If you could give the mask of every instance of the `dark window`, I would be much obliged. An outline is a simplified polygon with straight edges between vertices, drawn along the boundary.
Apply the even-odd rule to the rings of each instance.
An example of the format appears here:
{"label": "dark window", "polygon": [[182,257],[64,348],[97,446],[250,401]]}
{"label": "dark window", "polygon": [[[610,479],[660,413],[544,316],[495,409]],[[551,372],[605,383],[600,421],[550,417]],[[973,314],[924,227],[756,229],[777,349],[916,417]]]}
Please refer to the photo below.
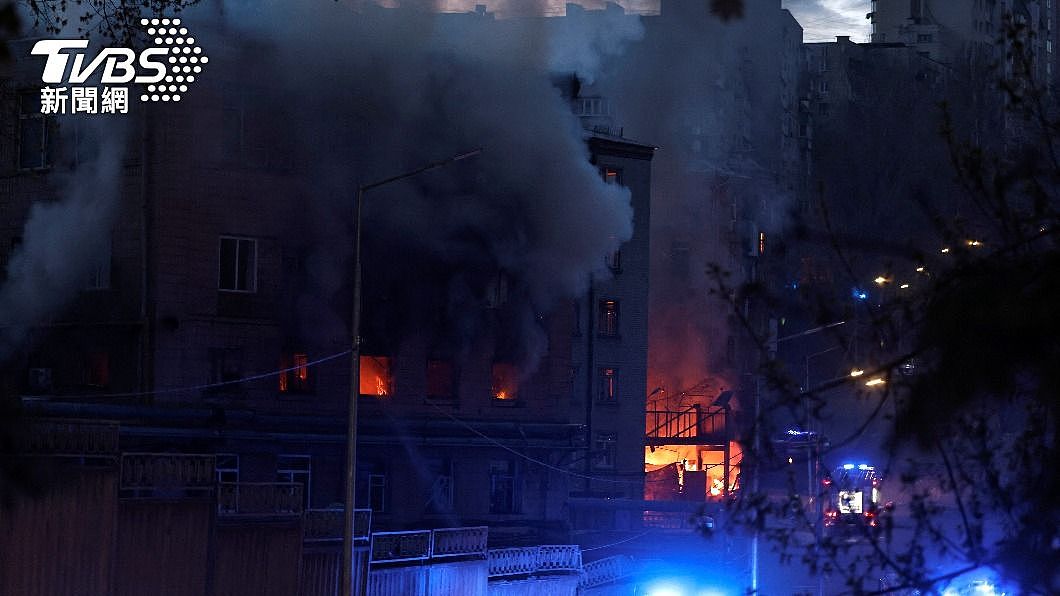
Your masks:
{"label": "dark window", "polygon": [[109,366],[110,362],[108,353],[104,351],[97,351],[86,354],[83,380],[85,385],[102,388],[108,387],[110,379],[109,374],[110,370]]}
{"label": "dark window", "polygon": [[599,302],[599,320],[598,322],[599,334],[605,336],[618,336],[619,332],[619,306],[617,300],[605,299]]}
{"label": "dark window", "polygon": [[917,39],[917,43],[931,43],[933,40],[933,36],[930,34],[918,34]]}
{"label": "dark window", "polygon": [[623,183],[622,170],[617,168],[606,167],[601,170],[601,175],[607,184],[615,184],[620,185]]}
{"label": "dark window", "polygon": [[490,461],[490,513],[504,514],[509,513],[518,513],[521,505],[515,464],[511,460]]}
{"label": "dark window", "polygon": [[599,368],[598,389],[598,401],[605,403],[617,403],[618,399],[618,369],[611,367]]}
{"label": "dark window", "polygon": [[451,361],[437,360],[429,360],[427,363],[427,397],[431,399],[440,400],[450,400],[454,398],[455,394],[455,381],[453,367]]}
{"label": "dark window", "polygon": [[220,483],[239,483],[239,456],[236,454],[217,454],[215,461],[216,480]]}
{"label": "dark window", "polygon": [[383,512],[387,511],[387,505],[386,492],[387,484],[386,475],[381,473],[369,473],[367,485],[368,493],[368,504],[370,509],[374,512]]}
{"label": "dark window", "polygon": [[441,513],[453,511],[454,495],[453,467],[450,460],[430,460],[427,465],[428,478],[433,480],[427,492],[427,511],[433,513]]}
{"label": "dark window", "polygon": [[391,358],[383,356],[371,356],[361,355],[360,360],[360,394],[369,396],[384,397],[391,395],[393,390],[393,379],[391,369]]}
{"label": "dark window", "polygon": [[91,290],[102,290],[111,288],[111,272],[112,248],[110,239],[106,239],[102,249],[95,257],[92,263],[87,282],[86,289]]}
{"label": "dark window", "polygon": [[282,393],[305,393],[311,391],[311,380],[307,353],[292,353],[283,355],[280,364],[281,372],[278,379],[279,385],[278,389]]}
{"label": "dark window", "polygon": [[612,272],[617,273],[621,271],[621,251],[617,249],[605,256],[605,263]]}
{"label": "dark window", "polygon": [[508,363],[494,363],[491,370],[491,396],[496,403],[513,403],[518,399],[519,387],[519,377],[517,368],[513,365]]}
{"label": "dark window", "polygon": [[210,371],[209,384],[216,384],[225,383],[209,389],[214,393],[237,393],[242,389],[239,381],[242,377],[243,353],[241,348],[210,348],[209,353]]}
{"label": "dark window", "polygon": [[219,248],[219,275],[218,288],[223,291],[240,292],[256,292],[256,259],[257,253],[256,240],[248,238],[228,237],[221,237]]}
{"label": "dark window", "polygon": [[821,103],[818,108],[819,110],[819,114],[825,116],[829,115],[829,104],[825,103]]}
{"label": "dark window", "polygon": [[598,469],[614,469],[616,464],[617,446],[617,436],[613,433],[595,433],[593,450],[594,460],[594,466]]}
{"label": "dark window", "polygon": [[307,455],[278,455],[277,460],[276,482],[293,483],[302,484],[303,508],[308,510],[310,502],[311,482],[311,457]]}
{"label": "dark window", "polygon": [[54,118],[41,113],[40,95],[38,90],[20,94],[19,109],[19,167],[23,169],[44,168],[53,164],[52,140],[54,123]]}
{"label": "dark window", "polygon": [[486,304],[488,308],[499,308],[508,303],[508,277],[504,272],[499,272],[491,278],[486,289]]}

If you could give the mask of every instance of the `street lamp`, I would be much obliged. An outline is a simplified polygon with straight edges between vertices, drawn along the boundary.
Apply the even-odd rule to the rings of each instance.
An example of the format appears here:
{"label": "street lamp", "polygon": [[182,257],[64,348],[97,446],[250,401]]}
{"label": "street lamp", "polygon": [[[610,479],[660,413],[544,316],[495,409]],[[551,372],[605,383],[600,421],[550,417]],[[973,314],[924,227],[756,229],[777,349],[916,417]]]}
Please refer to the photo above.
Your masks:
{"label": "street lamp", "polygon": [[360,338],[361,294],[361,253],[362,205],[366,191],[408,178],[480,154],[483,149],[477,148],[470,151],[458,154],[442,160],[431,162],[419,168],[359,187],[354,207],[354,223],[355,227],[352,311],[351,318],[351,370],[346,445],[345,494],[342,575],[342,596],[353,596],[353,551],[354,547],[356,454],[357,432],[357,409],[360,381]]}

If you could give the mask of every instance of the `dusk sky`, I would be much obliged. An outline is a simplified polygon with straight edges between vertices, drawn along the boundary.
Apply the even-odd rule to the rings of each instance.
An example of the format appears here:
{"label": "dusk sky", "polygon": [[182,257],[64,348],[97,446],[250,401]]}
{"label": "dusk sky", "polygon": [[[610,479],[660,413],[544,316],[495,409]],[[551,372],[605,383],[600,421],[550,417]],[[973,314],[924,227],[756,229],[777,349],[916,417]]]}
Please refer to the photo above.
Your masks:
{"label": "dusk sky", "polygon": [[[782,6],[790,10],[803,27],[805,41],[834,41],[836,35],[849,35],[854,42],[868,41],[870,24],[865,16],[870,10],[870,0],[781,0]],[[440,9],[448,11],[460,11],[473,10],[475,4],[486,4],[491,11],[495,11],[502,16],[524,11],[537,12],[541,10],[553,14],[563,14],[566,0],[436,0]],[[650,13],[658,11],[660,0],[617,0],[627,11]],[[588,9],[598,9],[603,7],[605,0],[572,0]]]}

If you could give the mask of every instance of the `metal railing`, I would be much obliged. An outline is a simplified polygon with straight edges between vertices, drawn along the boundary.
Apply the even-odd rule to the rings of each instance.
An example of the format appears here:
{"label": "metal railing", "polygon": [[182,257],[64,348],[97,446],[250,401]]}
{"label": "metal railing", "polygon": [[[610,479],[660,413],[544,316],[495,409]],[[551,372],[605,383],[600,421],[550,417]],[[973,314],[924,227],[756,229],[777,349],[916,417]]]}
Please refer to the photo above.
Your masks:
{"label": "metal railing", "polygon": [[580,587],[584,589],[602,585],[619,580],[633,574],[635,570],[635,562],[633,558],[627,555],[616,555],[588,563],[583,565],[583,574],[580,581]]}
{"label": "metal railing", "polygon": [[388,563],[425,560],[431,557],[432,533],[429,529],[418,531],[392,532],[381,532],[373,533],[371,537],[370,556],[370,563]]}
{"label": "metal railing", "polygon": [[57,457],[116,457],[118,453],[119,426],[117,422],[50,419],[30,420],[23,431],[17,435],[16,455],[45,455]]}
{"label": "metal railing", "polygon": [[303,486],[299,483],[218,483],[217,510],[219,517],[275,517],[297,517],[303,513]]}
{"label": "metal railing", "polygon": [[162,453],[124,453],[121,457],[121,470],[120,489],[133,497],[167,497],[186,496],[191,492],[208,493],[213,490],[215,482],[215,459],[214,455]]}
{"label": "metal railing", "polygon": [[693,406],[681,411],[653,410],[646,411],[646,438],[685,438],[689,439],[700,437],[707,439],[715,439],[724,435],[726,428],[726,410],[720,407],[702,408],[697,408]]}
{"label": "metal railing", "polygon": [[[321,509],[306,509],[303,520],[303,540],[307,542],[316,542],[339,541],[343,540],[343,524],[345,523],[344,508],[340,507]],[[354,509],[354,539],[360,541],[367,541],[370,537],[371,509]]]}
{"label": "metal railing", "polygon": [[581,562],[581,549],[576,545],[544,545],[540,546],[488,550],[489,576],[494,577],[516,575],[525,575],[544,572],[580,572],[582,567]]}
{"label": "metal railing", "polygon": [[472,557],[478,557],[485,558],[487,554],[488,527],[483,525],[478,527],[470,527],[435,529],[433,533],[431,558]]}

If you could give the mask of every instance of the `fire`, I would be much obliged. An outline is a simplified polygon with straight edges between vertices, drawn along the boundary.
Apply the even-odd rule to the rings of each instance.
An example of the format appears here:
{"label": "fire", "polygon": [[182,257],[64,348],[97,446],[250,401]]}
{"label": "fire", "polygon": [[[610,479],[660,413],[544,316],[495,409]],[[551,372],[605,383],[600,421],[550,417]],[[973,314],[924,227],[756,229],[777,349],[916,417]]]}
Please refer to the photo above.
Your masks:
{"label": "fire", "polygon": [[391,361],[390,357],[376,356],[360,356],[360,394],[380,397],[390,395],[392,388]]}
{"label": "fire", "polygon": [[386,386],[381,378],[376,377],[375,381],[376,387],[376,391],[375,395],[380,396],[386,396],[387,394]]}
{"label": "fire", "polygon": [[502,390],[498,392],[493,396],[497,399],[504,400],[509,399],[508,393],[506,391]]}

